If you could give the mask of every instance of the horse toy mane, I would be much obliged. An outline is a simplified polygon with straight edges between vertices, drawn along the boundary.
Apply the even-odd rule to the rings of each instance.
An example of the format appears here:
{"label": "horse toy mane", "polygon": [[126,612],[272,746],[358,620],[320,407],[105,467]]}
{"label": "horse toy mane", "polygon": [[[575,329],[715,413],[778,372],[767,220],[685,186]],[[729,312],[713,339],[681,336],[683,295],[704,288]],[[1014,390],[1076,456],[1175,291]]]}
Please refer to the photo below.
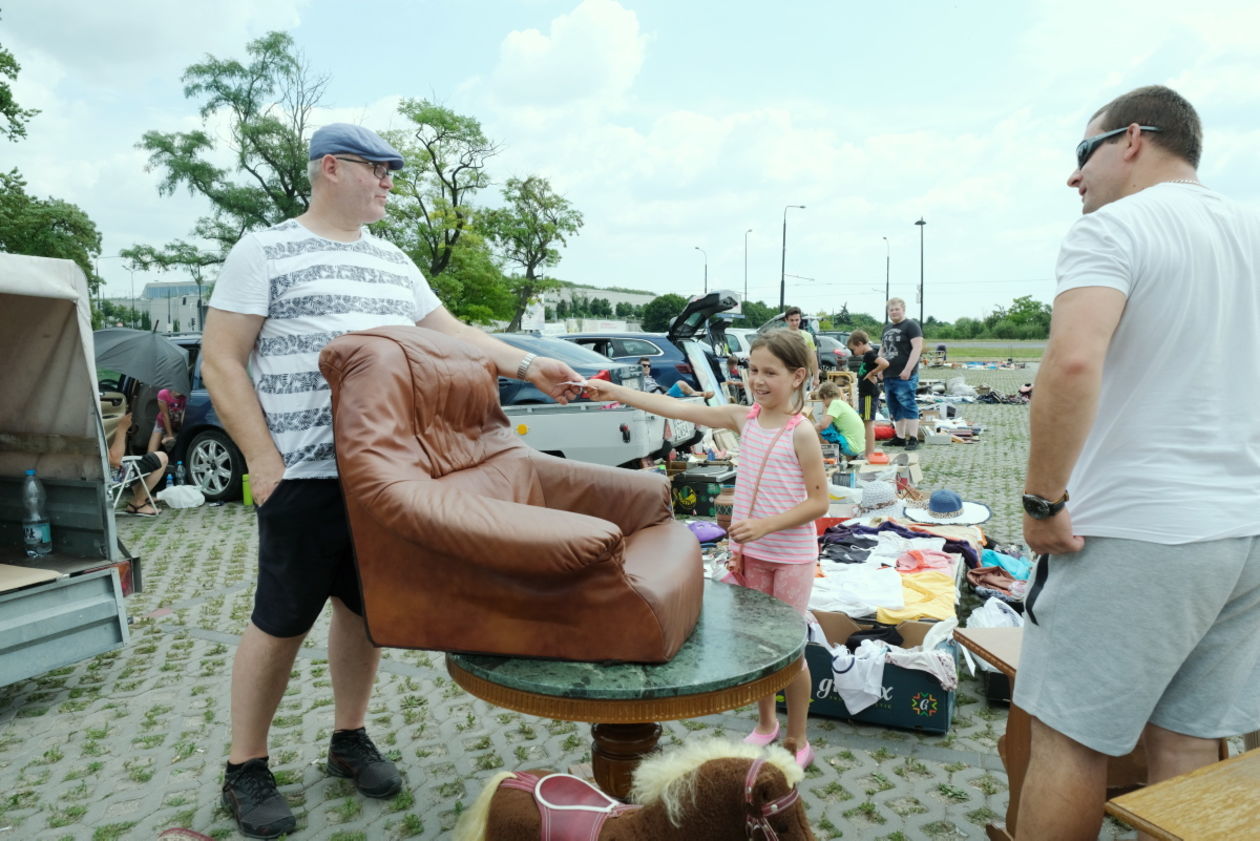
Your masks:
{"label": "horse toy mane", "polygon": [[[762,748],[721,739],[707,739],[686,744],[679,749],[644,760],[634,775],[630,805],[619,804],[596,791],[584,800],[596,814],[591,824],[599,834],[579,836],[607,841],[732,841],[815,841],[796,787],[805,774],[782,747]],[[556,790],[573,779],[537,770],[500,773],[491,778],[472,807],[462,816],[454,832],[454,841],[566,841],[565,829],[547,808],[554,796],[541,790],[553,782]],[[570,808],[557,811],[563,820],[574,814]]]}

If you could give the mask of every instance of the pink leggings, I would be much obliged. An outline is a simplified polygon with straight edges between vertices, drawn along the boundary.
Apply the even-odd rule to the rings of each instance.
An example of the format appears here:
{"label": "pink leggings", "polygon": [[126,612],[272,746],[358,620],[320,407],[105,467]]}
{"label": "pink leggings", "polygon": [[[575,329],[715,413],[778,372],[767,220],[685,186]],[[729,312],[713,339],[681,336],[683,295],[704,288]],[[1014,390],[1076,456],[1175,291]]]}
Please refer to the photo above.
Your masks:
{"label": "pink leggings", "polygon": [[744,555],[743,562],[745,580],[748,587],[770,595],[788,604],[798,610],[802,615],[806,613],[815,575],[815,562],[789,563],[771,562]]}

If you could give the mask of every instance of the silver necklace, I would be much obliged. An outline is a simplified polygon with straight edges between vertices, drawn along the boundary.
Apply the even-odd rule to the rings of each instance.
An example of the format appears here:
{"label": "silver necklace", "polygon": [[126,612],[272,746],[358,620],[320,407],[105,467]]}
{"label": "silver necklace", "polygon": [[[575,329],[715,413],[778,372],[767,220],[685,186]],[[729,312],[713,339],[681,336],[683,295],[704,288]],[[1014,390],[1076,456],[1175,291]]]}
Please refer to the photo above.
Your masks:
{"label": "silver necklace", "polygon": [[1205,187],[1202,183],[1194,179],[1173,179],[1175,180],[1170,180],[1160,183],[1188,184],[1196,186]]}

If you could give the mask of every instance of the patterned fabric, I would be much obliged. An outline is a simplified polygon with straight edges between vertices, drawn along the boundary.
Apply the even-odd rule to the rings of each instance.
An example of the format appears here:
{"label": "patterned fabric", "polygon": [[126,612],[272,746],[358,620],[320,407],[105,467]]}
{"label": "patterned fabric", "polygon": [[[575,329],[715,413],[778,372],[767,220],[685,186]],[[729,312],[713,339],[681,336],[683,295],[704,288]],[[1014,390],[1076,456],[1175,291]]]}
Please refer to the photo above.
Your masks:
{"label": "patterned fabric", "polygon": [[[748,414],[741,434],[739,471],[737,477],[732,519],[762,518],[784,512],[803,502],[807,497],[803,473],[794,448],[792,431],[805,417],[799,414],[792,417],[781,435],[779,429],[765,429],[759,424],[760,405],[755,405]],[[813,563],[818,558],[818,545],[813,523],[805,524],[774,533],[744,545],[745,554],[763,560],[784,563]],[[766,466],[762,475],[753,510],[749,511],[754,484],[764,462]]]}
{"label": "patterned fabric", "polygon": [[268,426],[286,467],[284,479],[336,477],[332,434],[330,390],[318,367],[319,352],[330,340],[344,333],[388,325],[415,324],[440,304],[414,263],[396,247],[365,230],[355,242],[340,242],[319,237],[293,219],[271,228],[245,235],[229,253],[209,304],[216,309],[266,317],[250,360],[250,370]]}

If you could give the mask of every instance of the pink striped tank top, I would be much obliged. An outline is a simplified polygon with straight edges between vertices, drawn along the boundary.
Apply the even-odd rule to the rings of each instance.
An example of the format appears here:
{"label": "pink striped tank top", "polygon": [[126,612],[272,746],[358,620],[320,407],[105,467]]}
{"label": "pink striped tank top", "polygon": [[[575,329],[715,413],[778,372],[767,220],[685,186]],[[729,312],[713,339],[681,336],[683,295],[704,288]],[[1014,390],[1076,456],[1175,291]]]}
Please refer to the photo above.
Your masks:
{"label": "pink striped tank top", "polygon": [[[737,477],[732,519],[761,518],[781,513],[794,507],[807,498],[803,473],[793,445],[793,430],[805,417],[799,414],[790,418],[781,436],[778,429],[765,429],[759,424],[760,405],[755,405],[748,414],[740,439],[740,462]],[[744,545],[744,551],[749,556],[768,561],[784,563],[812,563],[818,559],[818,542],[813,522],[776,532]],[[748,511],[754,484],[764,462],[766,466],[762,474],[753,512]]]}

